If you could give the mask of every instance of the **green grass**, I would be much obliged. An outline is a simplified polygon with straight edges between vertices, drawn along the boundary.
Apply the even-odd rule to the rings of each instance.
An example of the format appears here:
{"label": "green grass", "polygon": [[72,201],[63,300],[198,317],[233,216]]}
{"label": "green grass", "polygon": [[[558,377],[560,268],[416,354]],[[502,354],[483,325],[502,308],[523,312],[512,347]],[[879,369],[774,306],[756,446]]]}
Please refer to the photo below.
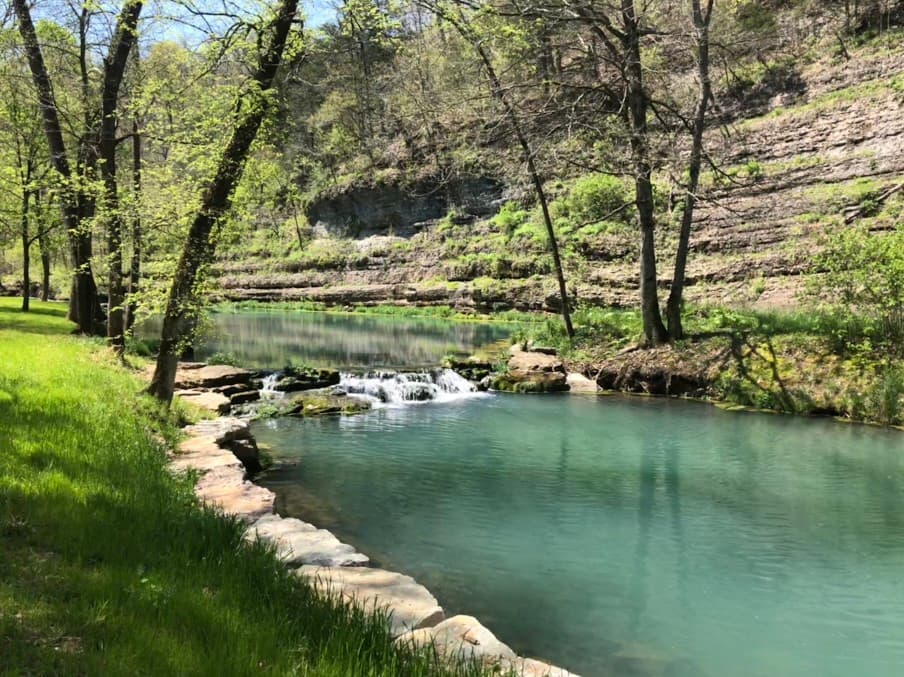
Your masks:
{"label": "green grass", "polygon": [[[172,477],[166,469],[165,442],[178,434],[172,420],[141,392],[142,385],[97,343],[73,337],[62,306],[38,303],[29,315],[18,313],[16,299],[0,299],[0,674],[207,675],[415,675],[440,673],[428,658],[396,649],[387,639],[384,622],[321,599],[284,569],[265,547],[244,545],[241,524],[196,505],[190,479]],[[476,673],[474,666],[461,666],[458,673]]]}

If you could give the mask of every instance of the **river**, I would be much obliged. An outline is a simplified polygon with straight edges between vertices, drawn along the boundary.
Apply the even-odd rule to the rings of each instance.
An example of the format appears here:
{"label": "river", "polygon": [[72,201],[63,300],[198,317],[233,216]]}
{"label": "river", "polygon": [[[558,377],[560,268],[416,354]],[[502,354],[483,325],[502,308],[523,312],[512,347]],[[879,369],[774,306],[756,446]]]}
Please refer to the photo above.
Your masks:
{"label": "river", "polygon": [[[517,651],[552,661],[584,675],[892,676],[901,674],[904,656],[904,440],[898,432],[812,419],[722,411],[709,405],[681,401],[569,395],[527,396],[463,393],[436,403],[393,403],[357,417],[268,420],[253,426],[259,441],[270,446],[279,464],[261,480],[278,494],[280,511],[330,529],[384,567],[406,572],[428,587],[449,612],[473,614]],[[393,319],[386,324],[391,338],[368,339],[375,346],[396,345],[396,357],[362,358],[366,345],[344,364],[332,341],[321,347],[324,360],[341,367],[424,365],[420,347],[411,360],[403,355],[406,334]],[[429,344],[466,347],[458,324],[433,324]],[[252,315],[253,325],[232,348],[262,355],[254,337],[269,337]],[[329,321],[334,336],[355,335],[361,318],[334,316]],[[505,332],[470,328],[473,343]],[[317,363],[316,346],[308,344],[307,360]]]}

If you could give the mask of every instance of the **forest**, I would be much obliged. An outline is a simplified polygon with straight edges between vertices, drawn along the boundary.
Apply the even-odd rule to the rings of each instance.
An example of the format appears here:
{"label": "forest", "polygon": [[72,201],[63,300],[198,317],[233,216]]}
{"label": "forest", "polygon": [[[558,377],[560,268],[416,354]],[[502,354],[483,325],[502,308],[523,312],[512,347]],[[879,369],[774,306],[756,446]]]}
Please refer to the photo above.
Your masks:
{"label": "forest", "polygon": [[[7,274],[24,294],[70,296],[70,315],[84,333],[105,332],[120,348],[133,319],[161,311],[169,281],[187,265],[194,276],[181,284],[180,303],[198,303],[217,288],[217,260],[247,258],[262,249],[272,260],[312,258],[314,268],[337,264],[316,259],[326,247],[312,239],[318,205],[355,189],[382,188],[431,197],[446,209],[445,219],[468,221],[475,184],[500,197],[471,208],[479,213],[495,212],[496,231],[519,256],[500,259],[490,246],[473,256],[477,275],[494,266],[506,277],[545,275],[557,280],[557,307],[569,337],[580,259],[623,258],[626,246],[635,260],[644,343],[652,346],[683,338],[682,312],[695,209],[730,199],[715,187],[762,179],[761,163],[752,155],[737,169],[738,147],[748,142],[732,128],[771,98],[800,88],[800,64],[828,48],[842,61],[860,44],[894,36],[900,8],[896,3],[767,2],[610,4],[400,3],[351,2],[338,5],[327,23],[306,29],[291,7],[293,29],[281,39],[276,17],[242,8],[175,7],[150,16],[142,3],[84,8],[12,4],[4,31],[4,228]],[[858,196],[845,220],[874,211],[898,191],[882,186]],[[845,258],[845,243],[833,241],[819,267],[829,269]],[[390,233],[413,225],[395,211],[375,225]],[[190,227],[216,201],[201,237]],[[868,306],[869,290],[856,290],[852,302]],[[196,321],[186,318],[178,340],[185,340]],[[360,229],[360,214],[350,214],[343,221]]]}
{"label": "forest", "polygon": [[569,675],[881,675],[904,659],[897,568],[901,558],[904,398],[904,4],[898,0],[334,0],[310,5],[294,0],[9,0],[0,5],[0,674]]}
{"label": "forest", "polygon": [[[413,248],[444,260],[428,271],[428,286],[465,280],[479,292],[517,280],[537,281],[545,300],[485,304],[559,312],[568,338],[575,334],[571,313],[587,305],[636,309],[645,345],[684,339],[685,288],[697,282],[687,263],[704,244],[694,241],[695,224],[729,214],[738,193],[785,169],[758,157],[750,118],[782,112],[775,102],[808,97],[801,73],[807,63],[829,60],[841,64],[894,49],[900,8],[896,3],[807,2],[596,4],[341,3],[321,25],[304,27],[299,13],[273,73],[262,67],[277,51],[274,17],[245,7],[146,9],[142,3],[84,8],[12,4],[3,37],[4,283],[21,291],[25,310],[30,294],[70,298],[70,316],[84,333],[105,333],[121,351],[133,321],[163,311],[174,275],[179,279],[182,325],[170,340],[185,342],[208,298],[235,298],[247,274],[365,268],[381,256],[384,269],[403,268]],[[821,313],[858,315],[864,321],[845,330],[860,335],[901,326],[896,247],[897,177],[872,157],[873,172],[845,183],[849,201],[806,217],[818,225],[818,255],[808,262],[816,284]],[[606,288],[592,263],[618,261],[618,286],[637,288],[621,295],[582,293],[585,281]],[[880,260],[881,279],[856,280],[851,247],[866,261]],[[394,235],[371,251],[348,244],[362,234]],[[783,239],[787,249],[809,249],[813,239],[791,233]],[[191,229],[211,199],[218,205],[200,234]],[[763,284],[756,250],[750,253],[750,285]],[[892,77],[872,85],[897,96],[903,85]],[[824,157],[794,156],[784,164],[824,164]],[[354,202],[391,203],[362,214]],[[409,236],[432,221],[432,235]],[[843,88],[816,99],[847,96]],[[838,217],[855,228],[834,229]]]}

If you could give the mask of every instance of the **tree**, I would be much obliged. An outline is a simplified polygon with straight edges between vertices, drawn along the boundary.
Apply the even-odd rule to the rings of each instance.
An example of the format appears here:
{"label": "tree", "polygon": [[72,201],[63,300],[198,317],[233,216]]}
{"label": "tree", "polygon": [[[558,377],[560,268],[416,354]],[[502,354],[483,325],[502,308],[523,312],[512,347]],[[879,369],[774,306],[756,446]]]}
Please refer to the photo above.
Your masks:
{"label": "tree", "polygon": [[554,226],[550,213],[548,200],[543,179],[536,163],[536,154],[517,110],[499,76],[489,52],[481,35],[475,29],[462,9],[447,9],[441,4],[433,4],[430,0],[426,0],[425,5],[455,28],[461,36],[473,49],[479,57],[486,75],[492,96],[498,102],[522,152],[522,158],[540,206],[558,286],[561,303],[561,312],[567,335],[570,339],[574,336],[567,285]]}
{"label": "tree", "polygon": [[41,152],[41,118],[28,84],[27,66],[21,58],[21,46],[12,33],[4,31],[0,36],[0,48],[3,57],[0,66],[0,180],[4,197],[11,200],[0,207],[0,219],[8,231],[16,230],[21,244],[23,266],[22,275],[22,310],[27,312],[30,306],[31,282],[31,247],[37,242],[42,243],[42,296],[46,297],[49,277],[49,256],[47,250],[47,237],[57,224],[47,219],[41,205],[49,189],[47,180],[48,166],[46,155]]}
{"label": "tree", "polygon": [[674,340],[683,338],[684,334],[682,323],[682,301],[693,216],[698,197],[699,180],[703,155],[703,137],[706,125],[708,105],[712,96],[712,89],[709,71],[710,62],[709,51],[709,28],[713,12],[713,0],[706,0],[705,10],[700,0],[690,0],[690,5],[694,31],[698,88],[698,95],[691,128],[691,146],[687,172],[688,178],[684,196],[679,237],[670,292],[667,302],[666,313],[670,338]]}
{"label": "tree", "polygon": [[651,178],[652,172],[648,141],[648,123],[649,95],[645,87],[641,51],[641,37],[643,33],[633,0],[621,0],[621,31],[614,29],[611,24],[605,24],[620,42],[623,74],[625,81],[625,97],[629,123],[632,160],[634,166],[635,198],[641,235],[640,274],[641,309],[644,336],[648,344],[657,345],[668,342],[668,333],[662,321],[658,298],[654,231],[655,227],[654,198]]}
{"label": "tree", "polygon": [[229,208],[233,191],[240,177],[257,133],[272,105],[271,93],[297,11],[298,0],[280,0],[273,16],[258,34],[258,42],[265,45],[259,55],[256,70],[237,101],[235,123],[229,140],[221,155],[214,175],[204,188],[200,207],[191,224],[170,289],[163,324],[160,349],[149,392],[166,404],[171,403],[179,354],[183,344],[196,324],[198,315],[197,288],[205,269],[212,261],[215,251],[212,232]]}
{"label": "tree", "polygon": [[[143,7],[143,0],[125,0],[115,23],[114,34],[103,62],[100,105],[95,108],[89,102],[87,38],[89,6],[83,6],[79,15],[79,40],[80,68],[85,101],[85,119],[78,141],[77,159],[82,176],[78,176],[73,167],[64,137],[60,111],[52,80],[32,18],[27,0],[12,0],[34,84],[36,96],[40,107],[52,166],[64,188],[60,202],[65,226],[69,234],[74,273],[73,289],[70,298],[70,318],[77,323],[81,333],[96,333],[97,322],[102,316],[92,269],[92,236],[85,220],[94,212],[93,200],[81,184],[92,174],[100,160],[106,200],[115,215],[116,208],[115,153],[116,109],[119,92],[129,53],[135,41],[137,22]],[[110,225],[113,258],[111,268],[118,267],[121,271],[112,273],[110,306],[113,319],[108,330],[117,349],[122,350],[122,332],[121,255],[121,225],[114,220]]]}

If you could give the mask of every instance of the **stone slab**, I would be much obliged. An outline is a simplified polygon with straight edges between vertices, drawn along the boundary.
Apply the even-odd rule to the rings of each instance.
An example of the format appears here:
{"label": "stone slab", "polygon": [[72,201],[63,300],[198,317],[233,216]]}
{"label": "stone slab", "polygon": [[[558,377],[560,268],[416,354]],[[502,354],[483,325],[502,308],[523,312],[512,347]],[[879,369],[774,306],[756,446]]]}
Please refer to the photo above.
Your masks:
{"label": "stone slab", "polygon": [[192,425],[186,426],[183,430],[188,436],[203,436],[212,437],[217,444],[224,444],[239,439],[247,439],[251,437],[249,425],[247,421],[234,417],[225,416],[210,420],[204,420]]}
{"label": "stone slab", "polygon": [[339,596],[350,603],[369,611],[380,609],[388,613],[392,637],[397,637],[410,631],[429,627],[443,620],[445,613],[431,593],[409,576],[380,569],[364,567],[328,567],[302,566],[298,571],[298,575],[306,579],[326,594]]}
{"label": "stone slab", "polygon": [[397,637],[396,642],[400,644],[409,644],[416,648],[433,646],[439,658],[446,661],[470,660],[475,659],[487,664],[498,665],[505,661],[514,661],[518,658],[512,649],[497,639],[493,633],[472,616],[458,615],[444,621],[433,627],[416,629]]}
{"label": "stone slab", "polygon": [[236,406],[256,401],[260,399],[260,390],[245,390],[229,395],[228,395],[231,405]]}
{"label": "stone slab", "polygon": [[341,542],[331,532],[294,518],[283,518],[275,515],[265,517],[254,523],[246,533],[246,538],[263,540],[273,544],[276,548],[278,557],[289,567],[294,568],[304,565],[314,565],[328,567],[363,566],[370,561],[366,555],[357,552],[352,546]]}
{"label": "stone slab", "polygon": [[205,504],[216,506],[224,512],[238,517],[247,523],[253,523],[266,515],[275,513],[275,494],[267,489],[256,485],[244,479],[244,470],[228,467],[212,469],[199,480],[195,488],[195,494]]}
{"label": "stone slab", "polygon": [[254,376],[253,372],[240,368],[227,365],[205,365],[201,367],[193,366],[187,369],[180,365],[175,376],[175,387],[180,389],[187,388],[201,388],[205,389],[238,384],[248,384]]}
{"label": "stone slab", "polygon": [[215,413],[222,414],[228,413],[231,405],[229,398],[219,393],[204,391],[197,391],[191,390],[183,391],[179,390],[174,393],[174,396],[191,403],[201,408]]}
{"label": "stone slab", "polygon": [[211,437],[193,437],[181,442],[170,460],[170,467],[176,471],[195,470],[204,473],[220,468],[232,468],[241,472],[243,477],[245,473],[241,462],[232,451],[219,447]]}
{"label": "stone slab", "polygon": [[499,663],[500,671],[504,674],[509,673],[517,677],[578,677],[580,676],[566,670],[538,660],[534,659],[518,657],[512,660],[504,660]]}
{"label": "stone slab", "polygon": [[600,389],[596,382],[579,373],[569,373],[566,378],[566,382],[570,388],[570,392],[575,393],[597,393]]}

